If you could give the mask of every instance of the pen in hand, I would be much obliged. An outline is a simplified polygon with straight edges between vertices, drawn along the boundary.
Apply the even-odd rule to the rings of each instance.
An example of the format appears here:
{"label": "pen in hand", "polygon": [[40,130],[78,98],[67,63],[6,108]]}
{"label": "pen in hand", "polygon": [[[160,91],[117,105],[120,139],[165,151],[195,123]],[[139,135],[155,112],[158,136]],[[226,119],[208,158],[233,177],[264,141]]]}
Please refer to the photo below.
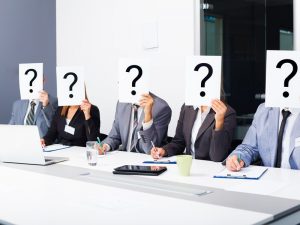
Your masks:
{"label": "pen in hand", "polygon": [[151,142],[152,146],[155,150],[155,151],[157,154],[157,158],[153,160],[157,161],[160,157],[159,153],[152,140]]}

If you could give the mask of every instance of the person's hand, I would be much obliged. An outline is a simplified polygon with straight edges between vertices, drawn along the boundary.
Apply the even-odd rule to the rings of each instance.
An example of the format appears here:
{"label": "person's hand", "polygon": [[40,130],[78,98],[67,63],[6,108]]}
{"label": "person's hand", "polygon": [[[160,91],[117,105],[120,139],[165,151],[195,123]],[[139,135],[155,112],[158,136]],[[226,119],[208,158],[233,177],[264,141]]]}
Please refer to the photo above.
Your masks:
{"label": "person's hand", "polygon": [[164,149],[162,148],[153,147],[151,150],[151,155],[154,160],[157,160],[163,157],[163,155],[164,157],[166,153]]}
{"label": "person's hand", "polygon": [[40,141],[42,148],[45,148],[46,144],[45,145],[45,140],[44,139],[40,139]]}
{"label": "person's hand", "polygon": [[39,100],[42,104],[43,107],[46,107],[49,103],[49,96],[47,92],[43,90],[39,92]]}
{"label": "person's hand", "polygon": [[83,112],[84,112],[85,118],[87,120],[91,118],[90,112],[91,108],[91,104],[88,100],[84,99],[86,100],[83,100],[81,105],[80,107]]}
{"label": "person's hand", "polygon": [[99,143],[97,146],[99,156],[100,155],[105,155],[106,153],[109,149],[109,145],[104,143],[103,145],[99,145]]}
{"label": "person's hand", "polygon": [[214,99],[211,104],[212,109],[215,111],[215,130],[219,130],[223,128],[224,121],[225,115],[227,111],[227,108],[225,104],[220,100]]}
{"label": "person's hand", "polygon": [[229,157],[228,157],[226,161],[226,168],[231,171],[240,171],[242,167],[244,167],[245,164],[243,160],[239,159],[237,155],[233,155]]}
{"label": "person's hand", "polygon": [[151,119],[152,121],[152,109],[154,102],[154,101],[150,94],[143,94],[141,97],[140,101],[139,102],[140,108],[141,106],[144,110],[144,115],[145,113],[144,119],[144,123],[146,123],[150,121]]}

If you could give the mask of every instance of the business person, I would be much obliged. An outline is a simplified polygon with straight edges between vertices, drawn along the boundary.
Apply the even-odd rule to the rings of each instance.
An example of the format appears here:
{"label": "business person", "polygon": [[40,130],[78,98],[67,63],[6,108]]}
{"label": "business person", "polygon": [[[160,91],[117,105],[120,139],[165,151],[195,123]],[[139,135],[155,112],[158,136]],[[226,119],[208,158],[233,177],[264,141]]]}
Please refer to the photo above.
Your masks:
{"label": "business person", "polygon": [[51,122],[57,108],[57,99],[49,95],[46,91],[43,90],[39,92],[39,99],[27,100],[18,100],[14,102],[10,119],[9,124],[14,125],[37,125],[39,132],[40,137],[43,137],[47,132],[51,124]]}
{"label": "business person", "polygon": [[112,128],[108,136],[103,142],[103,147],[99,147],[99,154],[103,154],[103,152],[111,150],[121,150],[125,151],[145,153],[149,154],[151,147],[151,141],[157,145],[161,145],[166,141],[168,128],[169,123],[171,119],[171,110],[168,104],[162,99],[151,93],[142,95],[138,105],[134,105],[129,103],[122,103],[118,102],[116,107],[115,118]]}
{"label": "business person", "polygon": [[249,166],[253,162],[260,158],[262,161],[263,166],[293,169],[300,169],[300,114],[300,109],[292,108],[281,108],[265,107],[264,103],[258,107],[252,123],[241,145],[237,146],[237,147],[226,160],[226,165],[229,170],[234,171],[238,171],[243,167]]}
{"label": "business person", "polygon": [[219,100],[213,100],[211,106],[212,107],[202,106],[198,107],[182,105],[180,116],[177,125],[175,136],[171,142],[161,148],[155,147],[151,148],[151,154],[154,159],[158,159],[162,157],[182,154],[186,148],[186,154],[192,155],[196,159],[200,159],[216,161],[223,161],[228,155],[234,130],[236,126],[236,112],[228,105]]}
{"label": "business person", "polygon": [[58,108],[53,119],[50,127],[46,135],[41,140],[41,145],[50,145],[56,143],[62,144],[70,146],[85,146],[87,141],[96,141],[99,135],[100,127],[100,116],[99,109],[93,105],[87,100],[82,101],[82,105],[64,106]]}

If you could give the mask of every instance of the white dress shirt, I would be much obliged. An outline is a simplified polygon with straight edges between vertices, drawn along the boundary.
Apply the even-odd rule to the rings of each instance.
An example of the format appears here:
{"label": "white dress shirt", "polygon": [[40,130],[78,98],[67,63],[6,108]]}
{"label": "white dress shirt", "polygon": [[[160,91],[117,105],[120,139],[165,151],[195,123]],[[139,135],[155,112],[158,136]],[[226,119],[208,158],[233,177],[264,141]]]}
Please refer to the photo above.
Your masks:
{"label": "white dress shirt", "polygon": [[[199,108],[196,119],[193,126],[191,138],[191,143],[192,157],[195,158],[195,143],[197,136],[199,130],[202,124],[209,112],[211,108],[212,107],[206,107],[208,108],[204,111],[202,113],[200,108]],[[194,110],[198,109],[196,108],[198,107],[194,107]]]}
{"label": "white dress shirt", "polygon": [[27,117],[31,109],[31,103],[32,101],[35,102],[35,109],[34,113],[36,116],[37,107],[38,109],[39,100],[35,99],[33,100],[29,100],[28,102],[28,106],[27,111],[24,118],[24,125],[26,125],[26,123]]}
{"label": "white dress shirt", "polygon": [[[290,158],[290,141],[291,133],[294,127],[295,123],[296,120],[300,112],[300,109],[292,108],[287,109],[291,112],[286,122],[285,129],[283,134],[282,147],[282,155],[281,168],[285,168],[290,169],[289,156]],[[278,130],[279,133],[280,126],[282,119],[282,115],[281,111],[285,108],[280,108],[280,113]]]}

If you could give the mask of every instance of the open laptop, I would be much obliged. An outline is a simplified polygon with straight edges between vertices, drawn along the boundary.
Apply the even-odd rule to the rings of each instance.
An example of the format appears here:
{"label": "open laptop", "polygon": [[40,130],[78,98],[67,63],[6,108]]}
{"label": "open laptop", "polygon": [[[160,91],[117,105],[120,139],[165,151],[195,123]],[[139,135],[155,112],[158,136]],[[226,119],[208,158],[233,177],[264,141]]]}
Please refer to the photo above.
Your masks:
{"label": "open laptop", "polygon": [[1,139],[0,144],[0,159],[2,162],[17,163],[39,165],[48,165],[68,160],[68,158],[62,157],[45,157],[43,154],[43,150],[40,142],[40,138],[37,126],[19,125],[0,125],[0,135]]}

